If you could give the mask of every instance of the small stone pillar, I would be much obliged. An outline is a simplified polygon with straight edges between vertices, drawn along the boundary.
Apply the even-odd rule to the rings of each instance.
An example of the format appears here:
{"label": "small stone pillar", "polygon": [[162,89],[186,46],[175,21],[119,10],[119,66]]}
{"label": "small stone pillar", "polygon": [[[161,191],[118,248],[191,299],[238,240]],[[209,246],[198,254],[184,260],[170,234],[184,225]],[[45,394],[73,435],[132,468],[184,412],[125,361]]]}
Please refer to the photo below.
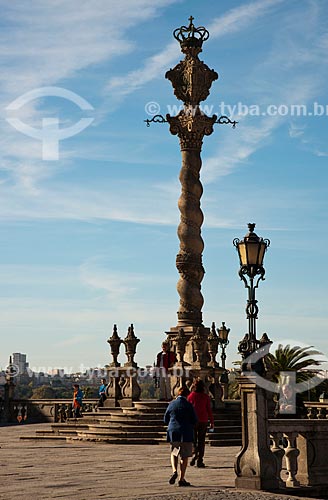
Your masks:
{"label": "small stone pillar", "polygon": [[123,341],[126,351],[127,361],[122,368],[118,368],[121,375],[119,384],[120,384],[122,398],[120,402],[120,406],[132,406],[132,402],[140,399],[141,389],[138,383],[138,368],[137,364],[134,360],[137,344],[141,341],[135,336],[133,323],[128,329],[127,335]]}
{"label": "small stone pillar", "polygon": [[107,367],[107,374],[108,384],[106,390],[107,399],[105,400],[104,405],[106,407],[115,407],[119,406],[119,399],[121,399],[120,376],[118,368],[120,367],[120,363],[118,361],[120,346],[124,341],[119,337],[117,330],[117,325],[115,324],[113,328],[113,334],[107,341],[110,345],[111,349],[111,353],[113,360]]}
{"label": "small stone pillar", "polygon": [[252,376],[243,376],[236,379],[240,385],[241,393],[242,429],[242,448],[236,458],[235,465],[235,472],[237,476],[234,484],[238,488],[254,490],[273,490],[279,488],[279,479],[277,476],[277,462],[276,458],[270,449],[270,443],[268,429],[268,418],[266,392],[256,384],[256,377]]}
{"label": "small stone pillar", "polygon": [[190,365],[184,361],[184,358],[186,350],[186,346],[190,337],[186,335],[183,328],[180,328],[177,335],[171,338],[176,350],[177,360],[173,367],[168,369],[171,379],[171,396],[175,398],[178,394],[178,390],[184,385],[188,385],[189,377],[189,373]]}

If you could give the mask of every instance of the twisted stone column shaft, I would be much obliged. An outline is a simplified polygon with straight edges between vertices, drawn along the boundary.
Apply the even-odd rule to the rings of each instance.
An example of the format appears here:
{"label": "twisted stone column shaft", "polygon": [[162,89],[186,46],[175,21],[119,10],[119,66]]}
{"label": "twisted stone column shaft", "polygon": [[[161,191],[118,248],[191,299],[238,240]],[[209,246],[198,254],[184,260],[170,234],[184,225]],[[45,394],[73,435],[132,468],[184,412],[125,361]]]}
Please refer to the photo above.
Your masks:
{"label": "twisted stone column shaft", "polygon": [[180,296],[180,305],[178,313],[178,326],[191,325],[200,326],[202,323],[202,308],[204,300],[201,291],[201,284],[204,274],[204,269],[202,263],[202,253],[204,248],[204,244],[201,234],[201,228],[203,221],[203,215],[200,205],[200,201],[203,190],[200,180],[201,159],[200,154],[200,149],[182,149],[182,167],[180,173],[181,191],[181,195],[178,202],[178,206],[180,211],[180,222],[177,232],[180,242],[180,247],[176,262],[177,268],[180,274],[180,278],[177,285],[177,290]]}

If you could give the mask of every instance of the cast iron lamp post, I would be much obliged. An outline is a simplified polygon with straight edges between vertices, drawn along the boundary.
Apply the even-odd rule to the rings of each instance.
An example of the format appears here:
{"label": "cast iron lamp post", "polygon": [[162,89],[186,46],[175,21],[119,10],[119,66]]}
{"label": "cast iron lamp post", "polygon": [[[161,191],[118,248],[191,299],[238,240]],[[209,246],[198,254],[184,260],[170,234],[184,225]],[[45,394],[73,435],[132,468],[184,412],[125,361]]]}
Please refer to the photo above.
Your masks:
{"label": "cast iron lamp post", "polygon": [[[248,321],[248,332],[239,343],[238,349],[242,356],[243,360],[255,352],[258,348],[271,343],[265,334],[259,341],[256,337],[256,321],[258,317],[258,311],[259,311],[255,297],[255,291],[259,284],[260,280],[264,280],[265,270],[263,266],[264,255],[270,244],[270,240],[261,238],[254,233],[255,223],[248,223],[249,233],[241,240],[235,238],[232,243],[237,249],[240,261],[240,266],[239,275],[248,290],[248,298],[246,308],[246,313]],[[242,367],[242,371],[252,370],[257,371],[262,368],[262,359],[251,363],[249,367],[247,362],[243,362]]]}
{"label": "cast iron lamp post", "polygon": [[226,348],[229,343],[228,336],[230,331],[229,327],[228,330],[225,325],[225,322],[222,322],[222,326],[217,330],[218,334],[219,343],[221,350],[221,354],[222,368],[225,370],[226,353],[225,352]]}

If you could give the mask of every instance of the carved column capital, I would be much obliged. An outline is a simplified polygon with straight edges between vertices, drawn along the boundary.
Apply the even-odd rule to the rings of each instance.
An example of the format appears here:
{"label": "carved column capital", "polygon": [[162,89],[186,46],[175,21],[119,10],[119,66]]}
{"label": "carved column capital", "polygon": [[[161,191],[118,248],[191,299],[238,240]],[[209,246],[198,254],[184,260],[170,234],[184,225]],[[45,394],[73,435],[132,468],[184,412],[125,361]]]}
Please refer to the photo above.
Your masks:
{"label": "carved column capital", "polygon": [[194,149],[201,150],[203,139],[205,135],[210,135],[213,131],[213,126],[217,118],[216,115],[209,117],[201,112],[198,106],[195,108],[186,108],[180,111],[178,115],[173,117],[168,114],[165,116],[170,126],[170,131],[172,135],[178,135],[180,142],[181,151],[188,149]]}

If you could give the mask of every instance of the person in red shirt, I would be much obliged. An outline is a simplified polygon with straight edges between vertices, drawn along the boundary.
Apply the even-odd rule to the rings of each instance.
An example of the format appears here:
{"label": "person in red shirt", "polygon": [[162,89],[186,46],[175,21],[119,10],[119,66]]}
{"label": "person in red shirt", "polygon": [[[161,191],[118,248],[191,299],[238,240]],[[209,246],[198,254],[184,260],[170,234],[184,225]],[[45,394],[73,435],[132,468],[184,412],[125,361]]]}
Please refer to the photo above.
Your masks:
{"label": "person in red shirt", "polygon": [[168,369],[172,367],[176,361],[176,357],[175,353],[169,350],[169,344],[166,340],[162,344],[162,352],[157,354],[156,365],[158,369],[159,380],[160,396],[160,400],[164,400],[169,401],[172,399],[171,392],[170,379]]}
{"label": "person in red shirt", "polygon": [[210,397],[205,392],[205,385],[203,381],[199,379],[195,383],[192,391],[186,399],[193,404],[198,420],[198,421],[194,428],[194,456],[189,464],[194,466],[197,460],[197,467],[202,468],[206,467],[203,461],[205,446],[205,441],[208,423],[210,420],[210,428],[214,430],[214,421]]}

